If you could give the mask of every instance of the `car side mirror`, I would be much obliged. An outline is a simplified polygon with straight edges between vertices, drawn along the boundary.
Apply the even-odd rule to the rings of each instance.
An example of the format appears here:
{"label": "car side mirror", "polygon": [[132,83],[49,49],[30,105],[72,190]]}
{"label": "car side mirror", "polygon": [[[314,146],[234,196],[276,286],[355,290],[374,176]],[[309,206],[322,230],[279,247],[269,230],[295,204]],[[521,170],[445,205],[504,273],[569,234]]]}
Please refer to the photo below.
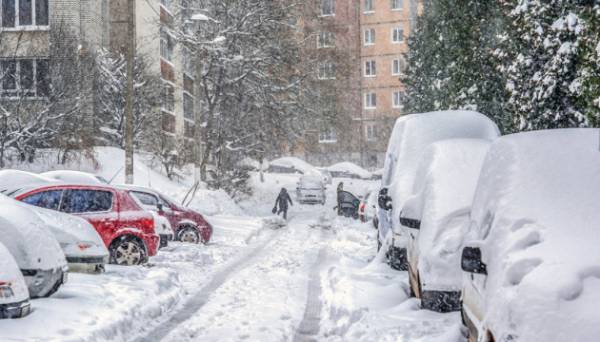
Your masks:
{"label": "car side mirror", "polygon": [[480,248],[476,247],[465,247],[462,252],[461,265],[462,270],[466,272],[471,273],[487,275],[487,265],[483,263],[482,258],[482,253]]}
{"label": "car side mirror", "polygon": [[160,213],[164,212],[164,207],[162,203],[158,203],[157,206],[158,212]]}
{"label": "car side mirror", "polygon": [[421,203],[421,198],[418,196],[412,196],[406,200],[403,207],[399,218],[401,225],[413,229],[420,229],[421,225],[421,218],[422,214]]}
{"label": "car side mirror", "polygon": [[410,218],[403,215],[403,213],[401,213],[400,216],[400,224],[404,226],[413,229],[420,229],[421,223],[421,221],[417,219]]}

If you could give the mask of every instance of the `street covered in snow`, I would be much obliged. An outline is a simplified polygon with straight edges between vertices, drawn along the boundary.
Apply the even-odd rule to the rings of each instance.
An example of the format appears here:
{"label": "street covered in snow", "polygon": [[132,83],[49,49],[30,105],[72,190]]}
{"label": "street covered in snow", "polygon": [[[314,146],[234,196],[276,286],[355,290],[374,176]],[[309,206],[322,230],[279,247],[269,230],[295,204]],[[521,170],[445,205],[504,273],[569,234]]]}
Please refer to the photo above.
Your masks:
{"label": "street covered in snow", "polygon": [[[242,204],[246,215],[222,213],[207,218],[214,227],[214,237],[208,245],[192,245],[173,242],[145,265],[131,267],[108,265],[105,274],[95,275],[71,273],[69,281],[54,297],[33,301],[33,313],[21,320],[0,320],[0,340],[135,341],[259,341],[352,340],[461,341],[459,313],[441,314],[420,310],[417,299],[409,299],[406,273],[392,270],[376,250],[376,231],[371,224],[337,216],[332,208],[335,204],[333,186],[328,190],[328,203],[324,206],[295,205],[291,207],[289,220],[285,226],[269,212],[280,186],[293,187],[298,176],[268,174],[262,187],[255,174],[256,195]],[[373,181],[343,180],[360,191],[374,186]]]}

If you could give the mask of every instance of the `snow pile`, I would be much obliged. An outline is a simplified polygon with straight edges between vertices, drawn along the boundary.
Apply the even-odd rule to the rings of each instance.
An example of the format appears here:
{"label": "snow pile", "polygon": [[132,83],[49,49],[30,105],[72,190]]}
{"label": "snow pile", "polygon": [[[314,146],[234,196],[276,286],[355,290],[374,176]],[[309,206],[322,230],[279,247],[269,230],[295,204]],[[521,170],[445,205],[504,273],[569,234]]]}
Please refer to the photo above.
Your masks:
{"label": "snow pile", "polygon": [[[600,334],[600,313],[597,308],[600,298],[600,241],[598,199],[600,188],[600,172],[599,131],[594,129],[573,129],[532,132],[503,137],[493,144],[483,167],[471,215],[471,234],[481,247],[489,275],[485,281],[484,300],[487,311],[484,318],[498,339],[510,333],[522,341],[594,341]],[[464,281],[471,280],[468,274]]]}
{"label": "snow pile", "polygon": [[283,157],[269,162],[269,167],[271,168],[275,167],[289,170],[290,174],[294,172],[294,170],[300,173],[305,174],[310,174],[320,176],[321,174],[315,167],[301,159],[294,157]]}
{"label": "snow pile", "polygon": [[460,291],[461,287],[462,273],[460,269],[460,259],[464,237],[468,228],[468,218],[481,168],[490,144],[485,140],[463,139],[454,139],[435,143],[428,148],[422,158],[417,169],[414,190],[415,197],[411,197],[406,203],[412,206],[416,200],[419,214],[411,217],[404,209],[403,216],[421,221],[420,230],[410,232],[419,237],[415,240],[410,239],[408,249],[417,253],[409,253],[409,257],[415,255],[417,260],[409,260],[413,267],[417,265],[420,278],[424,290]]}
{"label": "snow pile", "polygon": [[90,173],[68,170],[59,170],[55,171],[51,171],[40,174],[40,176],[58,180],[64,182],[78,184],[87,184],[94,185],[103,184],[103,182],[97,177]]}
{"label": "snow pile", "polygon": [[5,190],[15,189],[15,185],[44,185],[50,183],[58,183],[58,181],[52,178],[45,177],[41,175],[36,174],[29,172],[17,170],[0,170],[0,191],[4,192]]}
{"label": "snow pile", "polygon": [[373,174],[372,173],[353,163],[349,162],[342,162],[329,166],[327,170],[335,174],[340,174],[353,175],[359,178],[364,179],[368,179],[372,178]]}

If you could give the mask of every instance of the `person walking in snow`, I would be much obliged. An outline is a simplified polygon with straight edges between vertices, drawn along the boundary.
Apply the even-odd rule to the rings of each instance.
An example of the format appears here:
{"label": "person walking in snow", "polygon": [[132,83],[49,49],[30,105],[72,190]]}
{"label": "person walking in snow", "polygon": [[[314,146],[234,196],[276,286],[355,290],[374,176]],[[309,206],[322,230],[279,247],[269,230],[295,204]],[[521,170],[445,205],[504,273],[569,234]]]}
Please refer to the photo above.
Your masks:
{"label": "person walking in snow", "polygon": [[290,196],[285,188],[282,188],[277,198],[275,203],[275,207],[273,209],[273,213],[277,213],[277,215],[283,213],[283,217],[287,220],[288,203],[293,206],[293,203]]}

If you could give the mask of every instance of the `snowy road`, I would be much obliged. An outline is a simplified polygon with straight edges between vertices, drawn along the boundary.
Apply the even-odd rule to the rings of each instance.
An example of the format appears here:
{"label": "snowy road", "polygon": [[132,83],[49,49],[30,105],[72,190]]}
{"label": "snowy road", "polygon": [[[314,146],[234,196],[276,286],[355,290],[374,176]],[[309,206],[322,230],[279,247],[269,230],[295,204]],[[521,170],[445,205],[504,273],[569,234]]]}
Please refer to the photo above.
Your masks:
{"label": "snowy road", "polygon": [[425,341],[462,342],[459,314],[439,314],[420,310],[416,299],[409,299],[406,273],[390,270],[375,253],[376,232],[371,225],[334,216],[330,207],[314,206],[297,206],[292,209],[288,226],[274,230],[259,217],[213,217],[209,219],[215,226],[215,237],[208,246],[194,246],[175,243],[152,258],[150,267],[109,267],[104,275],[72,274],[70,282],[54,297],[33,301],[34,312],[24,320],[0,321],[0,341],[222,341]]}

